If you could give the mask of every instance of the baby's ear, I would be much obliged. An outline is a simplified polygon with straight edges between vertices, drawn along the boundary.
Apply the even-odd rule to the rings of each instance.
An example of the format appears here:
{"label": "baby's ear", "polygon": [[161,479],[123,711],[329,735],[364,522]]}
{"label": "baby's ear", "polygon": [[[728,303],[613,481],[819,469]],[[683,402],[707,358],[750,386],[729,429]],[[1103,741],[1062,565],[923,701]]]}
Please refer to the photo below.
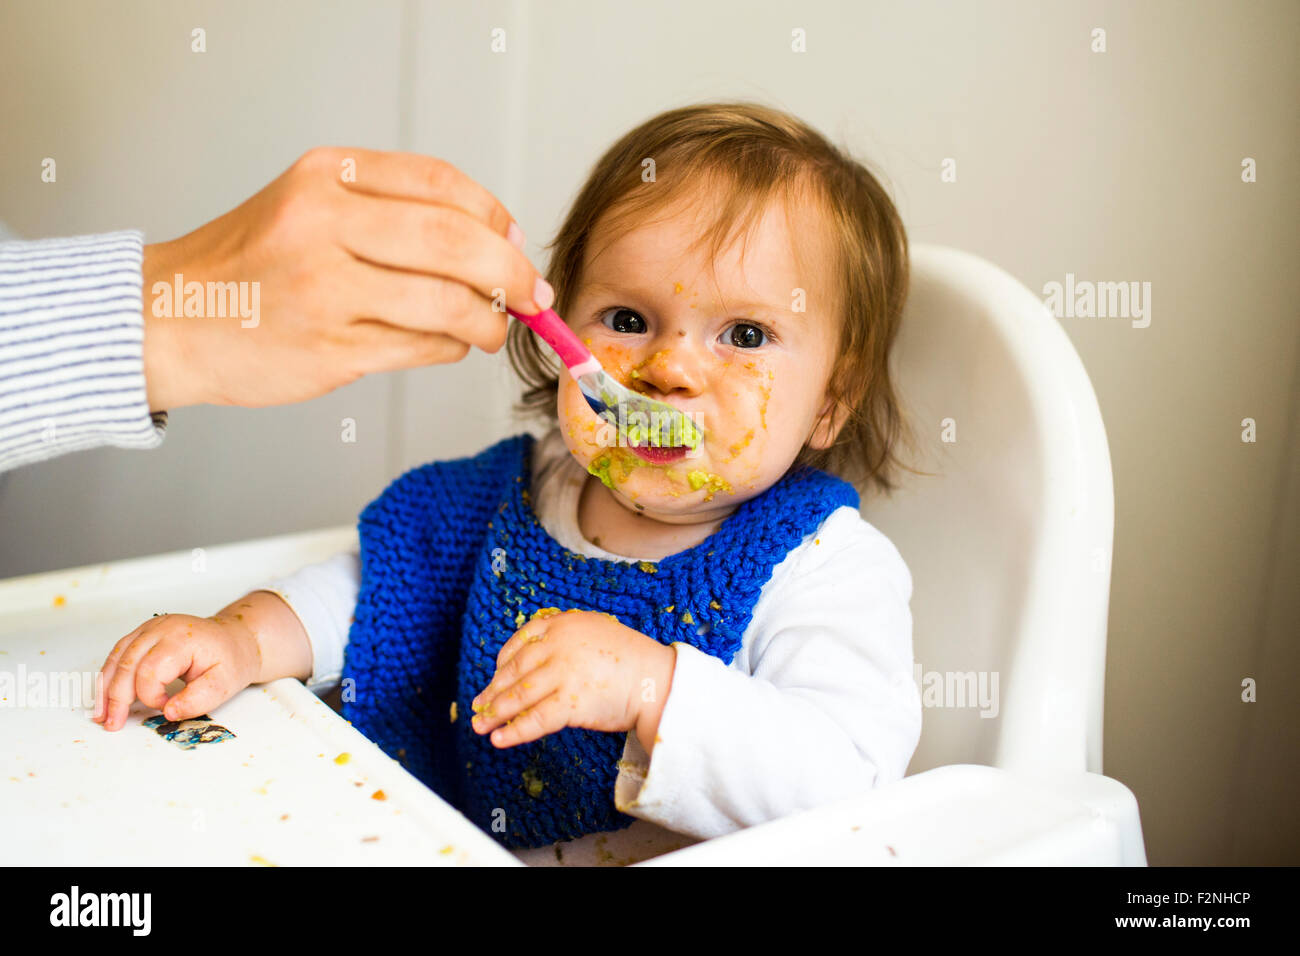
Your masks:
{"label": "baby's ear", "polygon": [[819,412],[819,416],[807,441],[809,447],[819,450],[827,449],[833,444],[847,417],[847,409],[834,397],[829,394]]}
{"label": "baby's ear", "polygon": [[807,443],[809,447],[819,450],[827,449],[833,445],[841,431],[853,416],[854,410],[865,394],[867,383],[854,377],[850,368],[840,367],[834,371],[827,385],[824,401]]}

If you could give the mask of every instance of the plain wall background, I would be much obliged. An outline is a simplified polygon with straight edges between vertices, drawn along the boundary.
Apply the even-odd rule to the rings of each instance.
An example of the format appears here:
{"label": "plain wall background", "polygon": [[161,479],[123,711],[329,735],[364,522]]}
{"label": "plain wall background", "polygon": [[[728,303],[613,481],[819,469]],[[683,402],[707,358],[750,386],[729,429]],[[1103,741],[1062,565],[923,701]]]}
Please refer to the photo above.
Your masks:
{"label": "plain wall background", "polygon": [[[1300,324],[1297,320],[1297,45],[1300,9],[1294,2],[1077,2],[764,3],[663,0],[652,5],[585,2],[138,2],[9,1],[0,8],[0,216],[18,236],[66,235],[135,227],[155,242],[184,234],[254,194],[313,144],[421,151],[449,159],[496,193],[520,220],[536,262],[597,155],[625,130],[664,108],[724,96],[759,99],[800,115],[882,171],[914,241],[954,245],[992,260],[1036,291],[1072,272],[1081,279],[1152,282],[1152,323],[1142,330],[1121,319],[1062,319],[1092,379],[1105,418],[1115,475],[1116,523],[1106,694],[1105,771],[1136,792],[1152,864],[1300,863],[1300,831],[1294,819],[1300,702],[1294,688],[1300,620]],[[516,392],[503,357],[475,353],[459,365],[372,377],[307,404],[256,411],[194,407],[173,412],[166,443],[151,453],[98,449],[0,476],[0,577],[353,522],[361,507],[407,466],[473,452],[519,428],[508,412]],[[1243,678],[1258,680],[1259,703],[1239,702]],[[57,158],[58,183],[39,181],[43,157]],[[1242,158],[1258,161],[1258,183],[1240,182]],[[207,53],[190,53],[190,30],[207,30]],[[943,158],[958,160],[958,182],[940,182]],[[1107,30],[1107,53],[1089,51],[1093,28]],[[490,52],[492,28],[507,30],[507,52]],[[790,52],[793,28],[807,30],[807,53]],[[1259,423],[1256,444],[1239,439],[1244,417]],[[342,418],[356,420],[357,442],[340,441]]]}

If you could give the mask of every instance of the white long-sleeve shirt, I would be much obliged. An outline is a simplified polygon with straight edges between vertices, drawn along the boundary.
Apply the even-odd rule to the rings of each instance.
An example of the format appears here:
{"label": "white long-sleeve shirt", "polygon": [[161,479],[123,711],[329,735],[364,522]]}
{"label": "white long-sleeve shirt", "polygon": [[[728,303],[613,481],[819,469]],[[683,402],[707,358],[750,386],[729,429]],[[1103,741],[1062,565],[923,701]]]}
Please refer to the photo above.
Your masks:
{"label": "white long-sleeve shirt", "polygon": [[112,233],[45,240],[0,242],[0,471],[74,451],[104,445],[151,449],[165,439],[166,412],[150,413],[147,400],[143,362],[142,233],[136,229]]}
{"label": "white long-sleeve shirt", "polygon": [[[841,506],[780,563],[762,589],[740,650],[729,665],[691,646],[676,642],[676,663],[651,760],[632,731],[628,732],[614,794],[617,809],[655,826],[649,843],[671,831],[707,839],[901,779],[920,738],[921,704],[913,676],[909,572],[895,546],[853,508]],[[320,690],[338,682],[360,582],[360,561],[356,552],[342,554],[265,585],[284,599],[301,619],[315,653],[310,688]],[[589,476],[568,451],[557,426],[538,442],[533,458],[532,503],[542,527],[568,550],[605,560],[636,561],[642,558],[611,554],[583,538],[578,523],[578,498]]]}

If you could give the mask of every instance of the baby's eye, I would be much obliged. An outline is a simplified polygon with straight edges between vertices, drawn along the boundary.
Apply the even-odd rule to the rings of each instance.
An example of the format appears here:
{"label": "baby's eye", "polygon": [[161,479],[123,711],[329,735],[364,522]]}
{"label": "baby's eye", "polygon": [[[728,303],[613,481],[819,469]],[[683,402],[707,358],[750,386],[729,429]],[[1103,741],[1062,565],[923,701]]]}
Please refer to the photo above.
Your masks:
{"label": "baby's eye", "polygon": [[767,341],[764,330],[758,326],[748,323],[738,323],[730,328],[730,343],[740,348],[758,348]]}
{"label": "baby's eye", "polygon": [[646,331],[646,323],[644,318],[634,311],[626,308],[617,308],[610,311],[602,320],[606,325],[615,331],[633,334],[640,334]]}

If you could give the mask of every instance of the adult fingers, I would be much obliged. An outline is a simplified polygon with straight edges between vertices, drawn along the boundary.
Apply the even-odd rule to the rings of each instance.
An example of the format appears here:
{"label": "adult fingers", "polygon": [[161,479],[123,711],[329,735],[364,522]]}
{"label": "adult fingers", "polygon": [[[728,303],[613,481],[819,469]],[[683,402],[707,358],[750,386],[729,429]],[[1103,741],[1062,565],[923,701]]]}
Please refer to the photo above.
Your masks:
{"label": "adult fingers", "polygon": [[375,320],[361,320],[353,323],[351,355],[360,374],[455,362],[465,358],[471,346],[447,335],[412,331]]}
{"label": "adult fingers", "polygon": [[529,315],[553,304],[554,293],[526,257],[502,235],[460,210],[453,207],[354,194],[342,205],[346,232],[339,238],[344,248],[357,258],[378,265],[456,280],[472,287],[486,298],[504,297],[504,305]]}
{"label": "adult fingers", "polygon": [[352,314],[417,332],[442,334],[495,354],[504,345],[510,316],[504,311],[494,311],[493,302],[465,284],[445,278],[377,267],[367,263],[360,263],[356,281],[349,284],[349,299],[347,305]]}
{"label": "adult fingers", "polygon": [[[450,163],[435,157],[412,153],[345,148],[331,148],[324,159],[331,171],[336,171],[343,186],[354,192],[453,206],[482,222],[496,233],[505,236],[513,218],[500,201],[487,189]],[[350,167],[344,166],[348,160],[353,160]],[[343,176],[345,169],[353,175]]]}

